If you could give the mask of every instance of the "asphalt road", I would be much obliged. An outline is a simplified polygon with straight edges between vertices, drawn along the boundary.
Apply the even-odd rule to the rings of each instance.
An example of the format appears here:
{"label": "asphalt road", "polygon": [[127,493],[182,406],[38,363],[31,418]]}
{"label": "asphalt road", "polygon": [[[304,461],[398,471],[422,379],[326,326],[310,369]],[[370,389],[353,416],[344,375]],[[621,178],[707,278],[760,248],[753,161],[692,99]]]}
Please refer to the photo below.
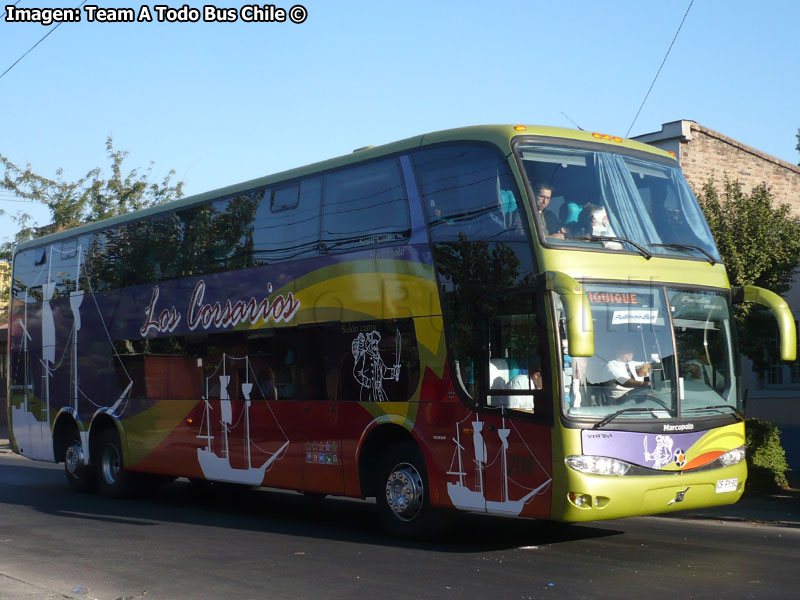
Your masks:
{"label": "asphalt road", "polygon": [[294,494],[263,490],[199,489],[183,480],[170,484],[144,498],[117,501],[68,491],[60,466],[35,463],[8,453],[0,456],[0,599],[53,600],[64,598],[133,599],[201,599],[460,598],[522,599],[535,598],[796,598],[800,555],[800,529],[707,520],[650,517],[577,525],[485,518],[466,518],[447,543],[412,543],[393,540],[379,531],[374,504],[333,498],[320,502]]}

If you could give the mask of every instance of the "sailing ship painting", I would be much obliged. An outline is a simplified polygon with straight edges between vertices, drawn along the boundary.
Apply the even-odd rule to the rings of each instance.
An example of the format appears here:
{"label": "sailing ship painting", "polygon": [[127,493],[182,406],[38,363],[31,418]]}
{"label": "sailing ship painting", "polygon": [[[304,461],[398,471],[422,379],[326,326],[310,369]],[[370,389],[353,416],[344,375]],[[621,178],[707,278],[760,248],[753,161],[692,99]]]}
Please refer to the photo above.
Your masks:
{"label": "sailing ship painting", "polygon": [[[52,272],[53,255],[54,249],[51,245],[45,255],[48,264],[47,280],[41,284],[42,293],[41,310],[41,357],[39,361],[41,369],[41,395],[37,403],[33,396],[33,387],[29,350],[33,340],[28,327],[28,306],[30,301],[36,299],[27,291],[23,292],[20,299],[23,305],[23,317],[16,322],[22,333],[22,348],[24,367],[23,401],[21,407],[12,404],[11,411],[13,434],[21,453],[27,457],[38,460],[54,461],[54,457],[50,431],[51,421],[51,383],[56,367],[56,337],[52,303],[56,287]],[[75,341],[72,346],[77,346],[77,331],[80,327],[80,318],[75,316],[71,336]],[[79,315],[80,302],[73,304],[73,315]],[[78,263],[76,267],[76,279],[80,269],[80,255],[78,255]],[[76,349],[71,356],[71,364],[76,360]],[[70,370],[77,369],[77,365],[70,364]]]}
{"label": "sailing ship painting", "polygon": [[[134,381],[116,349],[107,323],[85,271],[85,251],[80,243],[50,245],[33,266],[35,274],[25,289],[17,293],[18,306],[13,323],[20,360],[15,368],[24,370],[22,385],[12,385],[11,420],[13,436],[21,454],[35,460],[55,461],[51,430],[58,413],[68,411],[78,424],[85,464],[89,461],[89,434],[82,418],[89,409],[92,415],[103,411],[120,418],[127,412]],[[289,443],[268,402],[258,403],[266,406],[283,438],[275,452],[265,452],[252,439],[250,429],[253,385],[250,358],[223,355],[221,365],[205,380],[204,413],[205,428],[198,437],[206,442],[195,451],[203,475],[209,480],[259,485],[274,462],[284,455]],[[92,364],[89,387],[81,386],[81,330],[87,319],[95,321],[88,329],[96,333],[84,349],[83,361]],[[98,354],[98,344],[109,344],[116,368],[110,372],[109,365],[94,362]],[[245,364],[243,382],[227,373],[227,363]],[[246,455],[243,460],[232,460],[231,435],[238,436],[236,447],[243,445]],[[93,398],[100,389],[106,395],[110,389],[108,375],[114,376],[119,387],[110,399]],[[231,399],[244,398],[241,417],[233,423],[234,406],[243,404]],[[209,385],[219,386],[219,401],[209,399]],[[230,393],[235,378],[240,388],[237,393]],[[262,453],[267,460],[257,460]]]}
{"label": "sailing ship painting", "polygon": [[[223,353],[221,362],[214,374],[206,378],[203,420],[198,438],[206,441],[205,447],[197,448],[197,458],[205,479],[209,480],[258,486],[262,484],[266,473],[276,460],[282,457],[289,445],[289,439],[285,437],[279,448],[273,453],[264,451],[251,439],[251,417],[252,395],[254,384],[250,382],[251,370],[249,356],[233,357]],[[233,416],[233,402],[229,388],[233,377],[227,373],[227,361],[242,361],[245,365],[245,380],[239,384],[244,402],[243,412],[234,424]],[[239,428],[243,428],[241,440],[244,447],[245,457],[245,467],[235,467],[232,459],[230,435]],[[212,383],[219,383],[219,417],[215,417],[209,392]],[[259,465],[254,467],[253,450],[268,457]],[[213,434],[212,423],[215,419],[220,430],[221,442],[214,444],[217,437]],[[280,427],[268,403],[265,402],[276,423]]]}
{"label": "sailing ship painting", "polygon": [[[32,378],[35,365],[31,365],[30,355],[31,345],[34,341],[29,329],[28,319],[29,305],[34,305],[37,299],[28,289],[20,294],[20,302],[23,306],[23,315],[14,322],[21,332],[24,379],[21,407],[12,403],[11,410],[13,434],[21,453],[27,457],[39,460],[54,461],[54,456],[51,436],[53,392],[52,382],[56,374],[62,367],[69,350],[69,402],[60,401],[64,405],[60,410],[69,410],[80,424],[80,398],[84,397],[92,403],[96,409],[116,412],[123,401],[127,400],[134,382],[128,375],[128,383],[113,405],[102,405],[86,397],[80,386],[79,353],[79,336],[82,325],[81,311],[85,291],[81,287],[82,268],[84,261],[84,253],[81,243],[67,250],[59,249],[54,245],[47,248],[40,262],[47,262],[47,269],[40,272],[39,278],[46,272],[46,281],[41,283],[41,311],[38,319],[41,329],[41,356],[38,361],[41,372],[40,396],[35,398]],[[70,261],[75,256],[73,281],[75,289],[69,292],[69,309],[72,314],[72,324],[65,342],[65,349],[57,359],[57,339],[53,303],[58,282],[53,273],[53,265],[57,262],[71,270]],[[84,451],[84,460],[88,462],[88,431],[81,427],[80,436]],[[103,322],[103,328],[112,347],[113,343],[107,333],[108,329]],[[60,272],[56,276],[63,277],[66,273]],[[103,319],[98,307],[99,319]]]}
{"label": "sailing ship painting", "polygon": [[[456,424],[456,436],[452,440],[455,444],[454,456],[447,474],[457,476],[457,482],[447,481],[448,495],[454,506],[461,510],[511,516],[519,516],[525,506],[537,495],[546,491],[552,480],[550,476],[532,453],[530,453],[546,478],[535,488],[526,488],[512,480],[509,473],[508,457],[510,429],[506,425],[505,415],[502,419],[502,425],[496,432],[500,442],[498,453],[489,461],[484,430],[485,423],[480,420],[480,416],[471,413],[464,420]],[[461,440],[461,426],[474,417],[471,423],[472,443],[474,451],[474,481],[472,489],[467,484],[468,474],[465,469],[464,456],[468,452]],[[500,497],[496,500],[487,498],[486,472],[499,461],[501,480]],[[510,481],[523,490],[520,498],[512,499],[509,492]]]}
{"label": "sailing ship painting", "polygon": [[[54,461],[54,457],[50,436],[49,380],[52,375],[52,365],[55,359],[55,346],[48,346],[47,339],[54,336],[54,327],[52,317],[52,311],[43,309],[45,305],[49,307],[49,299],[43,300],[42,320],[42,356],[41,360],[43,383],[45,383],[43,397],[36,410],[32,396],[33,387],[30,377],[29,345],[33,341],[28,329],[27,319],[28,307],[28,293],[24,292],[21,299],[24,306],[24,317],[17,320],[16,325],[21,328],[24,377],[21,406],[11,405],[12,432],[20,451],[24,456],[38,460]],[[12,386],[12,394],[19,392],[18,386]],[[43,285],[44,297],[47,298],[47,284]]]}

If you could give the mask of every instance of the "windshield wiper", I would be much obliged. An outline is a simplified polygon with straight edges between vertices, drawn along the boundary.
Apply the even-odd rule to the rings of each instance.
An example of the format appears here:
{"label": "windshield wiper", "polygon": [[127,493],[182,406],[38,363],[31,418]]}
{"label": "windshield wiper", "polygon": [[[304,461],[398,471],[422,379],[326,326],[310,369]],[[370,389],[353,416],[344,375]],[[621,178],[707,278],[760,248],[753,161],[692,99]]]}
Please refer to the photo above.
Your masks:
{"label": "windshield wiper", "polygon": [[595,242],[600,241],[600,242],[609,241],[625,243],[629,244],[635,248],[648,260],[653,257],[652,253],[637,243],[627,238],[615,236],[605,236],[589,235],[587,236],[567,238],[573,240],[579,240]]}
{"label": "windshield wiper", "polygon": [[649,246],[654,247],[662,247],[680,250],[695,250],[700,252],[706,256],[712,266],[718,263],[711,254],[701,247],[693,245],[676,243],[670,243],[668,244],[649,244]]}
{"label": "windshield wiper", "polygon": [[739,412],[736,408],[732,406],[727,404],[721,405],[714,405],[710,406],[687,409],[681,412],[688,413],[692,413],[706,411],[716,409],[725,409],[730,411],[739,418],[741,416]]}
{"label": "windshield wiper", "polygon": [[612,421],[617,417],[623,414],[633,412],[647,412],[651,413],[662,410],[658,408],[630,407],[628,408],[623,408],[608,416],[594,425],[592,429],[598,429],[604,426]]}

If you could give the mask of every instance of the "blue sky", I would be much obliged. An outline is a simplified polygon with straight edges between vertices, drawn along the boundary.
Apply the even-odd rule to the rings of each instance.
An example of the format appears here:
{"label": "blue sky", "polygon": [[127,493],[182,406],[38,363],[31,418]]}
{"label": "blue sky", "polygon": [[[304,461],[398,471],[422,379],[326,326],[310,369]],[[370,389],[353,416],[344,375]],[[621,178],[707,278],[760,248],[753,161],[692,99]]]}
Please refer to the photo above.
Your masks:
{"label": "blue sky", "polygon": [[[413,1],[301,0],[309,13],[305,23],[86,23],[65,23],[0,80],[0,152],[21,166],[30,162],[35,172],[53,177],[60,166],[66,179],[76,179],[94,167],[107,165],[105,138],[113,134],[116,148],[128,150],[127,168],[146,167],[154,160],[153,180],[174,169],[189,195],[428,131],[485,123],[527,123],[573,127],[562,111],[583,128],[625,136],[691,0],[647,1]],[[800,3],[788,0],[765,2],[695,0],[669,57],[630,135],[658,131],[664,122],[688,118],[791,163],[800,162],[795,136],[800,125],[800,34]],[[41,25],[0,21],[0,73],[49,31]],[[48,212],[37,206],[10,201],[8,193],[0,192],[0,210],[30,212],[39,224],[48,223]],[[81,1],[20,0],[19,8],[74,7]],[[0,241],[14,235],[10,220],[0,217]],[[99,1],[99,6],[141,9],[142,3]],[[248,3],[226,2],[217,6],[240,8]],[[203,2],[185,2],[202,10]]]}

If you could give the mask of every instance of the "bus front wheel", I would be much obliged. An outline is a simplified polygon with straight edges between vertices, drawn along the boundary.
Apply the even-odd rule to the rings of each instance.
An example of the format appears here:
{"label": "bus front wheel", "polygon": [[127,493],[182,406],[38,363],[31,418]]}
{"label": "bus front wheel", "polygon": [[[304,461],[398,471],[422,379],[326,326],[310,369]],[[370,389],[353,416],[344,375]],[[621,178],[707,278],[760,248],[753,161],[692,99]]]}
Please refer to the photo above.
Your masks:
{"label": "bus front wheel", "polygon": [[382,461],[376,493],[376,498],[382,524],[385,530],[394,535],[405,538],[426,539],[438,536],[442,531],[443,521],[440,514],[431,507],[429,500],[427,474],[423,457],[416,445],[406,444],[391,448]]}

